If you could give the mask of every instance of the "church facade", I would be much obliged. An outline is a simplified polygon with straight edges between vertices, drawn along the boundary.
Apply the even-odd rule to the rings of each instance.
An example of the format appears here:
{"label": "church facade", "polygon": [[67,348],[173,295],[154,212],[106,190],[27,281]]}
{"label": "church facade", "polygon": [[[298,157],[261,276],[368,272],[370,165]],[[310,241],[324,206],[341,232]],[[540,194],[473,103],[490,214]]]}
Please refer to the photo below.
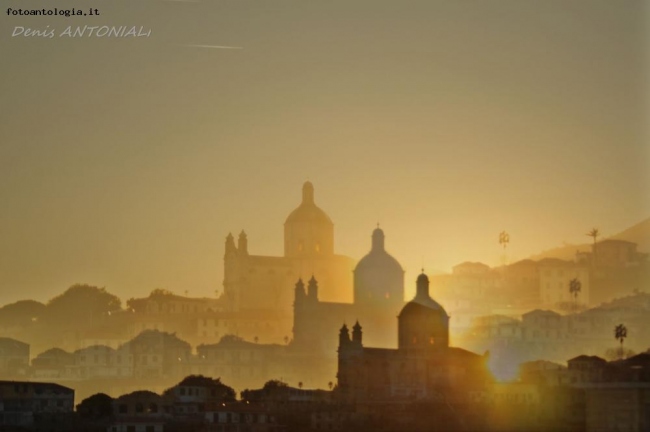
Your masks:
{"label": "church facade", "polygon": [[349,292],[352,288],[351,272],[356,262],[352,258],[334,253],[334,226],[328,215],[316,205],[314,197],[314,187],[309,181],[302,186],[302,203],[289,214],[284,224],[284,256],[265,256],[250,254],[248,246],[248,238],[244,230],[240,233],[236,243],[232,233],[228,235],[225,241],[223,295],[222,299],[225,311],[236,313],[243,311],[266,313],[270,311],[281,316],[291,317],[293,300],[293,286],[298,278],[316,274],[324,287],[341,292]]}
{"label": "church facade", "polygon": [[404,306],[398,316],[398,349],[371,348],[364,346],[362,328],[358,321],[350,331],[345,323],[339,332],[338,353],[338,390],[343,401],[357,403],[425,399],[434,400],[449,397],[452,393],[456,396],[485,386],[491,379],[486,363],[488,358],[462,349],[449,346],[449,316],[441,305],[429,296],[429,279],[424,273],[417,278],[417,293],[414,299]]}
{"label": "church facade", "polygon": [[395,317],[404,304],[404,271],[398,261],[385,250],[385,236],[383,230],[378,228],[373,231],[370,252],[361,259],[353,271],[353,285],[354,303],[325,302],[320,300],[318,275],[312,276],[306,285],[301,279],[296,283],[294,293],[294,305],[293,344],[295,348],[328,354],[335,358],[337,343],[335,333],[341,322],[351,322],[361,320],[371,326],[372,330],[368,335],[368,340],[375,345],[389,347],[394,345],[397,338],[394,323]]}
{"label": "church facade", "polygon": [[[246,329],[240,326],[238,335],[252,340],[258,336],[265,342],[290,342],[291,349],[296,352],[325,354],[326,358],[335,359],[337,343],[336,332],[342,322],[361,320],[372,328],[366,336],[368,341],[378,346],[393,347],[397,338],[394,319],[404,304],[404,271],[399,262],[385,250],[385,233],[378,227],[372,233],[370,251],[357,263],[351,258],[334,253],[334,226],[328,215],[316,205],[313,185],[307,181],[302,187],[302,200],[299,206],[289,214],[284,225],[284,257],[254,255],[249,253],[248,236],[242,230],[237,240],[230,233],[226,239],[224,259],[224,293],[220,300],[224,312],[237,316],[252,314],[274,324],[272,328]],[[345,298],[354,298],[352,303],[323,300],[336,298],[336,292]]]}

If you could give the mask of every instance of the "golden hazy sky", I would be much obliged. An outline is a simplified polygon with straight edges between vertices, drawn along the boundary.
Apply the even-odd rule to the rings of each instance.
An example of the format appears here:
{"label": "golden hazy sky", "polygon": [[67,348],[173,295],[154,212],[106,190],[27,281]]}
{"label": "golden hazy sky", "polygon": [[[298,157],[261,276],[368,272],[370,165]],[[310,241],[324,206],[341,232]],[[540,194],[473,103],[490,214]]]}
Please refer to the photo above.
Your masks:
{"label": "golden hazy sky", "polygon": [[[466,259],[496,265],[500,256],[498,233],[505,229],[511,234],[510,259],[514,260],[566,242],[590,241],[584,234],[595,225],[607,236],[650,216],[648,116],[648,2],[581,0],[318,1],[228,0],[178,1],[131,0],[45,1],[4,0],[3,6],[16,8],[91,7],[100,9],[100,17],[28,17],[0,15],[0,304],[30,297],[44,301],[77,281],[104,286],[124,299],[160,288],[206,296],[221,288],[223,241],[228,232],[248,231],[250,253],[281,255],[283,219],[299,204],[302,182],[314,182],[317,202],[335,222],[335,251],[358,259],[369,250],[371,231],[379,221],[386,232],[386,248],[406,267],[409,290],[419,268],[441,272]],[[152,30],[149,38],[125,39],[57,37],[67,26],[143,26]],[[12,37],[15,26],[55,30],[56,38]],[[189,45],[212,45],[242,47],[230,50]]]}

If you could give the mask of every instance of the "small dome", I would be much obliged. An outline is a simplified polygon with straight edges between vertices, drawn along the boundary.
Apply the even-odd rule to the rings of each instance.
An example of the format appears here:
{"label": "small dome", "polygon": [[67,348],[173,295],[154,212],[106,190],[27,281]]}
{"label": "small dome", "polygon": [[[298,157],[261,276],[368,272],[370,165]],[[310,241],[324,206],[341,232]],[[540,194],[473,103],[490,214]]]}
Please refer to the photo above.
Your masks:
{"label": "small dome", "polygon": [[418,277],[416,283],[416,295],[413,300],[412,300],[403,307],[399,315],[400,317],[413,312],[420,311],[423,307],[435,311],[440,312],[444,317],[448,317],[448,315],[443,307],[429,296],[429,279],[425,273],[421,273]]}
{"label": "small dome", "polygon": [[449,317],[444,308],[429,296],[429,281],[427,276],[423,273],[417,277],[417,292],[415,298],[403,307],[398,317],[398,330],[399,334],[398,345],[400,349],[432,349],[445,348],[449,346]]}
{"label": "small dome", "polygon": [[441,316],[447,317],[447,314],[444,308],[437,302],[429,297],[423,300],[421,299],[415,299],[406,304],[402,309],[399,315],[399,317],[415,313],[418,313],[424,309],[435,311],[441,314]]}
{"label": "small dome", "polygon": [[284,224],[303,223],[333,225],[332,221],[326,213],[315,204],[314,199],[314,186],[309,182],[305,182],[303,186],[302,195],[302,202],[297,208],[290,213]]}

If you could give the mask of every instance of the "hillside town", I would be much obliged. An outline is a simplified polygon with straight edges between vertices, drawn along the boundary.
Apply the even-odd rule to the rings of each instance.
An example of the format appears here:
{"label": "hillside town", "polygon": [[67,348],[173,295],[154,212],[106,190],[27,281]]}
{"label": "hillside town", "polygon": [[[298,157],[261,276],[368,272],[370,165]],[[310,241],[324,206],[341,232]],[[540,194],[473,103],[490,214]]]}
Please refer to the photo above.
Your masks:
{"label": "hillside town", "polygon": [[[611,430],[605,426],[615,418],[620,431],[650,426],[647,401],[650,390],[650,263],[634,242],[593,237],[592,252],[577,251],[573,260],[554,258],[528,259],[494,267],[470,261],[456,265],[450,274],[427,276],[423,270],[413,285],[405,280],[402,265],[389,253],[390,239],[379,226],[372,232],[368,254],[358,260],[335,254],[333,222],[316,204],[313,184],[304,183],[301,202],[284,223],[284,257],[250,255],[247,234],[241,231],[236,245],[231,234],[225,236],[223,293],[216,298],[197,298],[156,288],[147,297],[122,300],[105,289],[78,283],[46,303],[25,300],[0,307],[0,427],[39,430],[105,430],[110,432],[191,431],[414,430]],[[322,296],[342,289],[353,292],[353,303],[324,301]],[[405,302],[405,285],[415,288],[416,296]],[[621,416],[633,423],[624,427]]]}

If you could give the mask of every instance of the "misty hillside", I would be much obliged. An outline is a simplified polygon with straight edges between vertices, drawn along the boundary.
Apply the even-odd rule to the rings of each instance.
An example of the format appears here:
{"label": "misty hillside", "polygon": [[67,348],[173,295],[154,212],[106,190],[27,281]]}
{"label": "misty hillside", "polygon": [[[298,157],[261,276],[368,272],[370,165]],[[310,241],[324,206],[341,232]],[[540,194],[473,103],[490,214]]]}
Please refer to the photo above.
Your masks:
{"label": "misty hillside", "polygon": [[[641,252],[650,252],[650,218],[649,218],[619,233],[605,238],[610,239],[614,239],[630,241],[638,244],[638,250]],[[591,251],[591,239],[585,235],[586,242],[578,245],[566,244],[563,246],[548,250],[536,255],[529,257],[534,260],[537,260],[550,257],[568,260],[574,259],[576,251]]]}

